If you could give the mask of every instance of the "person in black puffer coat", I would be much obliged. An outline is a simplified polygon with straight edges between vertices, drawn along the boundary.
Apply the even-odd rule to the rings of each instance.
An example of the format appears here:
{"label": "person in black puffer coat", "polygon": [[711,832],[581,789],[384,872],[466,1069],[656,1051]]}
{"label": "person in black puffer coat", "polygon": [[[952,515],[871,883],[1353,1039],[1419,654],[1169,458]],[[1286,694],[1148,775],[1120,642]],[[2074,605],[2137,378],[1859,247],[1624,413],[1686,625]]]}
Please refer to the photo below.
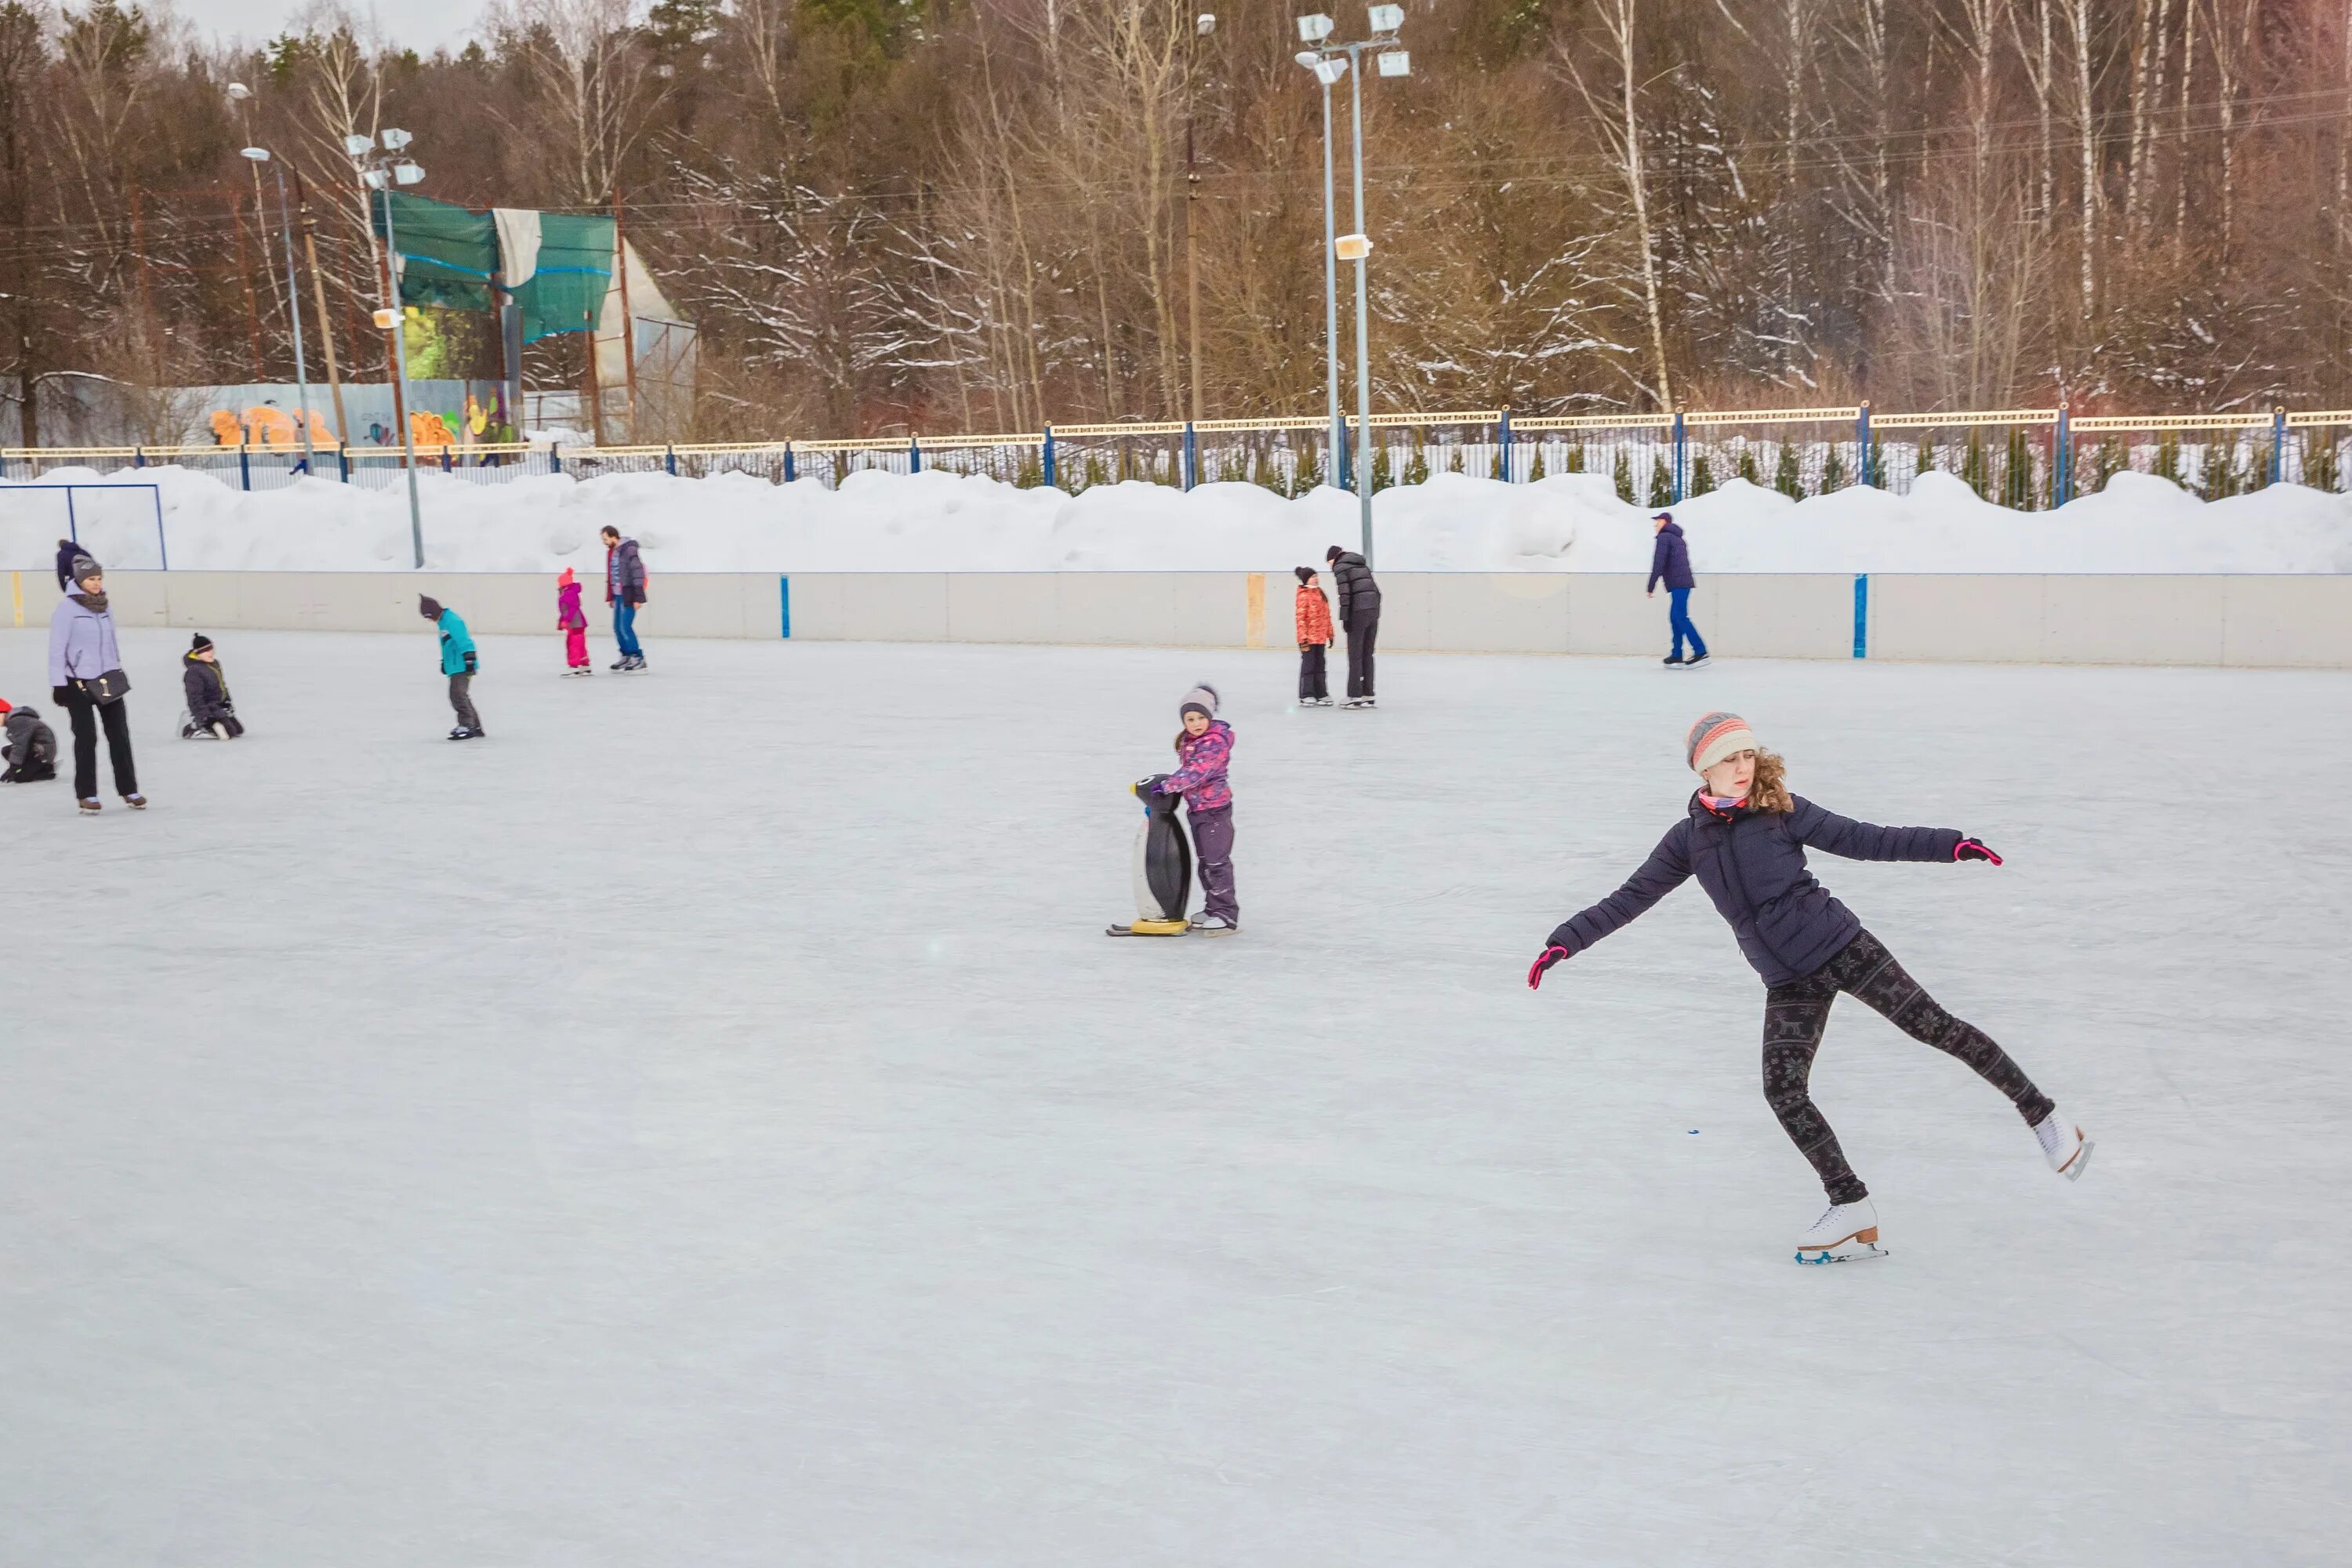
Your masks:
{"label": "person in black puffer coat", "polygon": [[1381,602],[1381,590],[1362,556],[1334,544],[1327,552],[1327,563],[1331,566],[1337,589],[1339,619],[1347,635],[1349,668],[1346,708],[1375,707],[1374,655]]}
{"label": "person in black puffer coat", "polygon": [[184,656],[184,681],[187,708],[181,731],[183,739],[232,739],[242,735],[246,729],[236,716],[212,641],[198,632],[188,653]]}
{"label": "person in black puffer coat", "polygon": [[43,721],[38,710],[29,705],[13,706],[0,699],[0,716],[5,716],[5,750],[0,748],[0,761],[5,763],[0,770],[0,783],[27,783],[55,780],[58,742],[54,731]]}
{"label": "person in black puffer coat", "polygon": [[83,555],[83,552],[73,541],[60,539],[56,557],[56,570],[61,594],[71,592],[74,584],[71,574],[75,561]]}
{"label": "person in black puffer coat", "polygon": [[1763,1064],[1766,1096],[1780,1121],[1822,1180],[1832,1206],[1800,1239],[1800,1262],[1877,1255],[1877,1220],[1867,1193],[1809,1094],[1810,1074],[1835,995],[1849,993],[1914,1037],[1965,1062],[2015,1104],[2055,1171],[2078,1179],[2092,1147],[2000,1047],[1981,1031],[1945,1012],[1806,867],[1807,847],[1854,859],[2002,863],[1982,842],[1948,828],[1881,826],[1840,816],[1786,790],[1781,759],[1759,748],[1746,722],[1735,714],[1715,711],[1696,721],[1685,739],[1686,762],[1704,780],[1684,816],[1623,887],[1557,927],[1528,974],[1533,989],[1549,969],[1630,922],[1687,879],[1696,876],[1767,986]]}

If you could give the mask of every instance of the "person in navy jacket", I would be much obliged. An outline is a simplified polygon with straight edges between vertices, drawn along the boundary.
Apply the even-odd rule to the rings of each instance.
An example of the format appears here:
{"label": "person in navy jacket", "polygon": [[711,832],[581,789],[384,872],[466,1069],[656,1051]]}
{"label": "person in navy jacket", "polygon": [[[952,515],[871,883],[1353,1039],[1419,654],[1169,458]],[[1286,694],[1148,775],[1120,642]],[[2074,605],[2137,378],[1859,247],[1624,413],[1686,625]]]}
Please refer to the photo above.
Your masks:
{"label": "person in navy jacket", "polygon": [[[1653,518],[1657,526],[1653,561],[1644,595],[1653,596],[1662,579],[1669,593],[1672,650],[1664,662],[1669,668],[1693,668],[1708,661],[1707,647],[1687,614],[1688,597],[1695,585],[1685,538],[1670,512],[1661,511]],[[1692,651],[1688,659],[1685,658],[1685,638]]]}
{"label": "person in navy jacket", "polygon": [[1686,763],[1704,781],[1651,856],[1617,891],[1559,925],[1528,973],[1535,989],[1548,971],[1635,919],[1685,880],[1696,876],[1766,985],[1763,1071],[1766,1100],[1822,1183],[1831,1206],[1799,1241],[1800,1262],[1875,1256],[1878,1222],[1867,1192],[1809,1093],[1810,1074],[1835,995],[1849,993],[1910,1036],[1967,1064],[2014,1104],[2056,1171],[2079,1179],[2093,1147],[2001,1047],[1980,1030],[1944,1011],[1849,910],[1815,879],[1805,863],[1808,847],[1855,860],[2002,863],[1981,841],[1948,828],[1882,826],[1841,816],[1788,791],[1781,758],[1761,749],[1739,715],[1713,711],[1694,723],[1685,739]]}

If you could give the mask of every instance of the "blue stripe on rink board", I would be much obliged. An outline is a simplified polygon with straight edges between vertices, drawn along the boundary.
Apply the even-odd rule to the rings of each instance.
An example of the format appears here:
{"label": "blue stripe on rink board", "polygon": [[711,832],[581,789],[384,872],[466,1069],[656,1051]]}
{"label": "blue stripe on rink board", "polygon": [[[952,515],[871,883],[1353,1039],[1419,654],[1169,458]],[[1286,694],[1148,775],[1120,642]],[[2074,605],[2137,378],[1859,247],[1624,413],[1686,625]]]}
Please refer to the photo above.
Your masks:
{"label": "blue stripe on rink board", "polygon": [[1867,658],[1867,629],[1868,578],[1866,574],[1856,574],[1853,585],[1853,658],[1859,659]]}
{"label": "blue stripe on rink board", "polygon": [[792,637],[789,576],[781,574],[779,579],[780,592],[781,637],[788,639]]}

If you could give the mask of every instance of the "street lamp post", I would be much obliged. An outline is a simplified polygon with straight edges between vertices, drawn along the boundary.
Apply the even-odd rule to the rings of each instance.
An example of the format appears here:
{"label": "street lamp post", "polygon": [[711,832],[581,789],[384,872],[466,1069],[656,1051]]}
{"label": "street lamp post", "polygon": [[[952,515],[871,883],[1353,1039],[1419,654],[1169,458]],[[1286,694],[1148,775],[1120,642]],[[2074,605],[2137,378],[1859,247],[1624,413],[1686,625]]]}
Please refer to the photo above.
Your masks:
{"label": "street lamp post", "polygon": [[[1368,258],[1373,244],[1365,231],[1360,87],[1363,51],[1373,49],[1380,74],[1388,78],[1410,75],[1410,55],[1394,46],[1404,16],[1402,5],[1383,3],[1367,8],[1371,37],[1340,45],[1328,41],[1334,26],[1331,17],[1318,14],[1297,18],[1300,38],[1313,47],[1294,58],[1315,74],[1325,89],[1327,258],[1327,340],[1329,345],[1332,417],[1335,456],[1339,435],[1335,261],[1341,258],[1355,263],[1358,426],[1354,464],[1362,552],[1368,568],[1373,562],[1368,297]],[[1329,234],[1333,205],[1328,91],[1342,74],[1350,75],[1355,233],[1332,238]]]}
{"label": "street lamp post", "polygon": [[387,127],[377,140],[354,133],[343,142],[368,189],[383,194],[386,251],[387,307],[375,313],[376,325],[393,332],[401,430],[411,520],[414,564],[419,571],[425,565],[413,426],[405,412],[407,380],[404,319],[399,298],[399,256],[390,196],[393,188],[420,183],[425,173],[404,153],[414,138],[404,130]]}
{"label": "street lamp post", "polygon": [[260,163],[272,163],[281,209],[281,234],[286,254],[287,297],[292,325],[298,382],[299,407],[297,416],[304,456],[304,473],[316,473],[315,453],[310,433],[306,358],[291,223],[291,208],[288,199],[282,167],[276,165],[268,150],[252,145],[242,150],[243,156],[255,162],[257,181]]}

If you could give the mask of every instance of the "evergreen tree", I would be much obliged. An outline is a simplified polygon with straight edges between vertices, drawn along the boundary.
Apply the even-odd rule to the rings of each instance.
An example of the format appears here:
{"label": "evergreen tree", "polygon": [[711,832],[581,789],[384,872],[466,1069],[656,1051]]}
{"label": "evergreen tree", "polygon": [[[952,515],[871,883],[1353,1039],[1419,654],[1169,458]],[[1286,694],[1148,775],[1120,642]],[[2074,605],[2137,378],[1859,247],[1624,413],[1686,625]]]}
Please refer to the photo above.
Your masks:
{"label": "evergreen tree", "polygon": [[1703,449],[1696,454],[1688,496],[1695,497],[1709,493],[1717,487],[1708,453]]}
{"label": "evergreen tree", "polygon": [[1542,443],[1538,442],[1535,445],[1533,459],[1528,474],[1528,482],[1532,483],[1542,480],[1545,477],[1544,448]]}
{"label": "evergreen tree", "polygon": [[1780,493],[1793,500],[1803,500],[1803,488],[1795,442],[1783,439],[1780,444],[1780,453],[1776,467],[1774,488]]}
{"label": "evergreen tree", "polygon": [[1464,472],[1464,467],[1460,443],[1447,443],[1446,472],[1459,474]]}
{"label": "evergreen tree", "polygon": [[1563,471],[1570,473],[1580,473],[1585,471],[1586,464],[1585,448],[1580,441],[1569,446],[1565,460]]}
{"label": "evergreen tree", "polygon": [[1413,437],[1412,453],[1405,468],[1403,481],[1407,486],[1416,486],[1425,483],[1429,476],[1429,468],[1423,441],[1417,430]]}
{"label": "evergreen tree", "polygon": [[2008,439],[2001,489],[2001,505],[2016,510],[2034,510],[2034,488],[2032,484],[2033,455],[2023,426],[2011,426]]}
{"label": "evergreen tree", "polygon": [[1384,442],[1379,442],[1373,447],[1370,485],[1370,492],[1375,495],[1389,488],[1392,482],[1389,446]]}
{"label": "evergreen tree", "polygon": [[1989,465],[1980,428],[1971,426],[1969,430],[1963,460],[1962,479],[1980,498],[1989,499],[1990,484]]}
{"label": "evergreen tree", "polygon": [[1636,500],[1629,454],[1621,445],[1617,449],[1612,476],[1615,489],[1621,500],[1629,505],[1633,504]]}
{"label": "evergreen tree", "polygon": [[1914,478],[1934,471],[1937,467],[1935,447],[1929,436],[1924,431],[1918,440],[1915,456]]}
{"label": "evergreen tree", "polygon": [[1826,495],[1843,488],[1847,481],[1840,444],[1832,442],[1829,445],[1824,463],[1821,492]]}
{"label": "evergreen tree", "polygon": [[1753,448],[1743,440],[1740,444],[1737,472],[1738,478],[1751,484],[1760,484],[1760,474]]}
{"label": "evergreen tree", "polygon": [[1654,458],[1651,464],[1651,478],[1647,504],[1654,510],[1665,508],[1673,504],[1670,461]]}
{"label": "evergreen tree", "polygon": [[2179,442],[2177,433],[2168,430],[2161,434],[2158,443],[2153,469],[2156,475],[2178,484],[2181,483]]}
{"label": "evergreen tree", "polygon": [[1295,468],[1295,487],[1290,493],[1295,497],[1309,493],[1323,483],[1318,447],[1310,437],[1300,445]]}

